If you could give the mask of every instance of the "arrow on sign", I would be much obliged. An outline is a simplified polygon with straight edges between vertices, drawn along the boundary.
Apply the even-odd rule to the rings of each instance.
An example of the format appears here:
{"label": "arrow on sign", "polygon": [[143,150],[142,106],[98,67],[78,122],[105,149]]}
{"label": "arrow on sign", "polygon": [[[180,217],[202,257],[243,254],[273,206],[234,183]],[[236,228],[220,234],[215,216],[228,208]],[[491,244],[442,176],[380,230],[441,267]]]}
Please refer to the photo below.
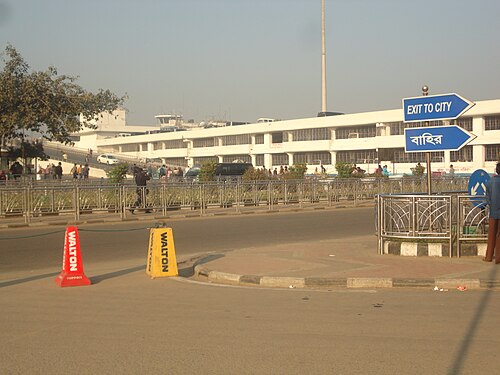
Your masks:
{"label": "arrow on sign", "polygon": [[454,151],[458,150],[474,139],[475,135],[456,125],[452,125],[448,126],[443,126],[420,128],[406,128],[404,133],[405,135],[405,152],[419,152],[442,151],[449,150]]}
{"label": "arrow on sign", "polygon": [[438,120],[453,119],[457,118],[476,104],[454,93],[450,94],[446,94],[427,96],[423,96],[403,99],[404,118],[404,122],[428,121],[433,120]]}
{"label": "arrow on sign", "polygon": [[480,189],[481,194],[479,195],[484,195],[486,191],[486,187],[484,183],[481,183],[481,184],[478,182],[471,188],[470,195],[474,196],[478,195],[478,190],[481,186],[481,191]]}

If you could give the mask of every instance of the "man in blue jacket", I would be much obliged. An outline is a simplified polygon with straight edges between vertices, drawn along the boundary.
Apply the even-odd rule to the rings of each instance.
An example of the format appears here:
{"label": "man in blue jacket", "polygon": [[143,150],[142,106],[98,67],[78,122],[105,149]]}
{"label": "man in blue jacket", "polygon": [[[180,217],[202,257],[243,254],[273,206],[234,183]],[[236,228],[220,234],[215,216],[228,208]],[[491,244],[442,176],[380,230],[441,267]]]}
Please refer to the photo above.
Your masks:
{"label": "man in blue jacket", "polygon": [[[486,191],[487,203],[489,207],[489,221],[488,240],[486,254],[482,261],[492,262],[494,252],[495,254],[495,263],[500,264],[500,233],[499,229],[500,213],[500,163],[497,163],[496,168],[496,175],[490,180],[488,182],[486,186]],[[498,249],[494,249],[497,247],[498,245]]]}

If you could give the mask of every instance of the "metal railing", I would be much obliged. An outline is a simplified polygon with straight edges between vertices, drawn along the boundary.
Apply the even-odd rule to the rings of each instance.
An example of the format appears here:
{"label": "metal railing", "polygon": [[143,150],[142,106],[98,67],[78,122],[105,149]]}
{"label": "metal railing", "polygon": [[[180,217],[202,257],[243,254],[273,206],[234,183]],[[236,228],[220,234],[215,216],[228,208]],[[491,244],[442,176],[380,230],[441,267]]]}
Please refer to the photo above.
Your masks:
{"label": "metal railing", "polygon": [[[149,181],[147,188],[138,189],[131,181],[118,185],[109,184],[106,180],[68,180],[12,181],[0,186],[0,219],[12,215],[22,215],[28,224],[32,218],[47,215],[72,214],[77,221],[81,214],[100,212],[116,214],[123,218],[133,209],[151,210],[166,215],[169,210],[186,210],[195,211],[202,215],[222,209],[231,209],[238,213],[258,207],[268,210],[275,210],[282,206],[293,207],[346,205],[355,206],[361,202],[373,200],[378,194],[425,190],[425,181],[421,179],[370,179],[324,179],[250,181],[202,183],[172,182],[163,183],[157,180]],[[464,183],[461,179],[437,181],[444,190],[463,189]]]}
{"label": "metal railing", "polygon": [[449,256],[453,256],[453,244],[456,240],[456,255],[460,257],[462,242],[485,242],[487,235],[488,210],[484,196],[474,196],[454,194],[440,195],[394,195],[382,194],[377,196],[376,215],[376,224],[378,240],[378,250],[381,255],[384,251],[384,243],[391,240],[402,241],[407,240],[411,242],[434,242],[447,241],[449,246]]}

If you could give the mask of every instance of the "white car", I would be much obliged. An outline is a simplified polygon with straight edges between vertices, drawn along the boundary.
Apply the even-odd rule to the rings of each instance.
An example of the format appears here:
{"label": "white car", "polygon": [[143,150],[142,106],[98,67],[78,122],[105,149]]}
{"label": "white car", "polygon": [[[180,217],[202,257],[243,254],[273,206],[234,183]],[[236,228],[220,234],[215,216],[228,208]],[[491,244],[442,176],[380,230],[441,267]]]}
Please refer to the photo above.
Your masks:
{"label": "white car", "polygon": [[97,157],[97,161],[98,163],[107,164],[118,164],[119,162],[119,161],[114,155],[108,154],[102,154]]}

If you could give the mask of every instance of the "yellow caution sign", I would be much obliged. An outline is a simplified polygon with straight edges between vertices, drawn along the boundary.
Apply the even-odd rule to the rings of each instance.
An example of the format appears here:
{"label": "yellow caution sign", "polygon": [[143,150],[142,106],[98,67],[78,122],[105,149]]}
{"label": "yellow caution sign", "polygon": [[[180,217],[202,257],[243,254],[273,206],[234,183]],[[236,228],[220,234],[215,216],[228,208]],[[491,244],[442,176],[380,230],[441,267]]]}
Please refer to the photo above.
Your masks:
{"label": "yellow caution sign", "polygon": [[150,231],[150,235],[146,270],[146,274],[152,277],[177,276],[178,272],[174,242],[173,233],[171,228],[152,228]]}

